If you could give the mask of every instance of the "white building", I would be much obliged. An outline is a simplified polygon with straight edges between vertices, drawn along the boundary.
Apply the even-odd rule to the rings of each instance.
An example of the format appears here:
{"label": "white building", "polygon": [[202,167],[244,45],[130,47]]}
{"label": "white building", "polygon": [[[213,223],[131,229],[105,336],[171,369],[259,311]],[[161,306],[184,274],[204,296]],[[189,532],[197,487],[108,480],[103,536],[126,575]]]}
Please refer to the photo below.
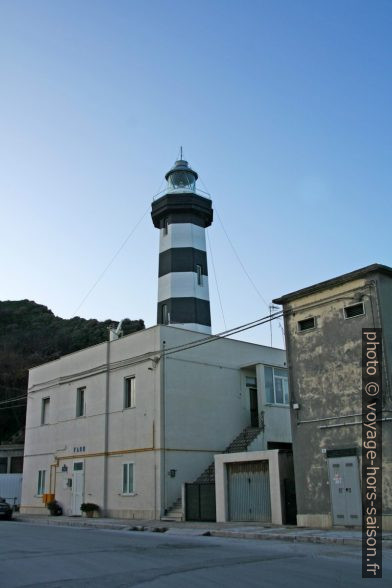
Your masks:
{"label": "white building", "polygon": [[288,405],[286,399],[285,354],[282,350],[233,340],[219,339],[181,350],[181,346],[206,340],[202,334],[168,326],[158,326],[112,341],[88,348],[30,370],[29,380],[22,502],[22,512],[33,513],[44,512],[43,494],[54,494],[67,514],[79,515],[81,502],[97,503],[105,515],[119,517],[159,519],[181,495],[182,483],[194,481],[213,460],[215,454],[222,452],[244,428],[253,425],[257,436],[252,445],[252,449],[263,450],[291,442]]}
{"label": "white building", "polygon": [[[80,504],[87,502],[98,504],[104,514],[111,516],[157,519],[175,511],[184,517],[183,483],[195,481],[214,460],[214,455],[222,452],[246,429],[243,435],[231,446],[230,451],[285,449],[291,443],[285,351],[223,338],[211,339],[211,326],[205,229],[212,224],[213,213],[211,200],[196,189],[197,173],[181,158],[166,175],[167,189],[152,205],[152,221],[160,232],[157,320],[158,326],[77,352],[30,370],[27,412],[22,510],[31,513],[43,511],[43,495],[57,498],[67,514],[80,515]],[[215,479],[212,466],[205,477],[209,484]]]}

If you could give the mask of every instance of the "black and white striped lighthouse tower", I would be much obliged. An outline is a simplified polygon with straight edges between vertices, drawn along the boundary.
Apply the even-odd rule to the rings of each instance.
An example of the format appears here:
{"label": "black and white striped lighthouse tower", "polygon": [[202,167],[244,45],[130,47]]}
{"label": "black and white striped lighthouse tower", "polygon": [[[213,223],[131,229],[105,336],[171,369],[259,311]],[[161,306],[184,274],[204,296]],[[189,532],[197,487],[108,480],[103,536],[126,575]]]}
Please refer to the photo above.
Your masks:
{"label": "black and white striped lighthouse tower", "polygon": [[211,334],[211,323],[207,263],[205,228],[211,225],[213,218],[212,204],[210,199],[200,194],[196,187],[197,174],[181,157],[166,174],[167,186],[163,195],[153,202],[151,215],[155,227],[160,229],[159,274],[157,324],[166,324],[207,334]]}

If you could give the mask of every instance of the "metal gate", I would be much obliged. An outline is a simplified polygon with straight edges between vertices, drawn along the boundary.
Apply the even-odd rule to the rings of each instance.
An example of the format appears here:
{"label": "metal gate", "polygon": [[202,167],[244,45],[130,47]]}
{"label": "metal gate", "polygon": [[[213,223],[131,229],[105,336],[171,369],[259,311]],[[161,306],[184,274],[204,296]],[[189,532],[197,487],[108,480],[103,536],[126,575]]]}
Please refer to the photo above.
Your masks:
{"label": "metal gate", "polygon": [[329,458],[328,462],[333,521],[333,525],[361,525],[361,497],[359,479],[358,462],[357,457],[343,457]]}
{"label": "metal gate", "polygon": [[215,488],[215,483],[185,483],[185,519],[188,521],[216,521],[216,511]]}
{"label": "metal gate", "polygon": [[271,522],[271,509],[270,492],[269,469],[268,461],[257,461],[251,462],[227,463],[227,470],[228,494],[228,516],[230,521],[250,521]]}

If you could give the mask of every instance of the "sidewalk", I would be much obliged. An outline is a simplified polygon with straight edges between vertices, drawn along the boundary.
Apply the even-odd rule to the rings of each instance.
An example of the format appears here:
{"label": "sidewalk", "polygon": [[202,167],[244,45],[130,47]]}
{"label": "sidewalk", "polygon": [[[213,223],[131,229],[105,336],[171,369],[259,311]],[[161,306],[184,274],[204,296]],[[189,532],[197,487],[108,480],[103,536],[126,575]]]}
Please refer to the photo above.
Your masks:
{"label": "sidewalk", "polygon": [[[139,520],[102,518],[71,517],[65,516],[56,517],[43,515],[27,515],[15,513],[13,518],[17,521],[42,525],[71,526],[130,531],[164,532],[170,535],[199,535],[243,539],[274,540],[314,543],[355,545],[360,547],[362,538],[361,530],[353,529],[321,529],[299,528],[295,526],[276,527],[257,523],[244,523],[186,522]],[[383,532],[383,547],[392,548],[392,532]]]}

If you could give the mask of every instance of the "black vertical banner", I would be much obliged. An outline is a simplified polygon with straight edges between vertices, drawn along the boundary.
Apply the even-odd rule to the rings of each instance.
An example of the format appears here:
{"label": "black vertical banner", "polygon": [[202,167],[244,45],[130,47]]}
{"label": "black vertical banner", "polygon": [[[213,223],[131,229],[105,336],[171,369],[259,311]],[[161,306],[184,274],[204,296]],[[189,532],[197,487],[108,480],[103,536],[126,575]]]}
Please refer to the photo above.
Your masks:
{"label": "black vertical banner", "polygon": [[381,328],[368,329],[362,329],[362,468],[362,578],[382,578],[382,332]]}

